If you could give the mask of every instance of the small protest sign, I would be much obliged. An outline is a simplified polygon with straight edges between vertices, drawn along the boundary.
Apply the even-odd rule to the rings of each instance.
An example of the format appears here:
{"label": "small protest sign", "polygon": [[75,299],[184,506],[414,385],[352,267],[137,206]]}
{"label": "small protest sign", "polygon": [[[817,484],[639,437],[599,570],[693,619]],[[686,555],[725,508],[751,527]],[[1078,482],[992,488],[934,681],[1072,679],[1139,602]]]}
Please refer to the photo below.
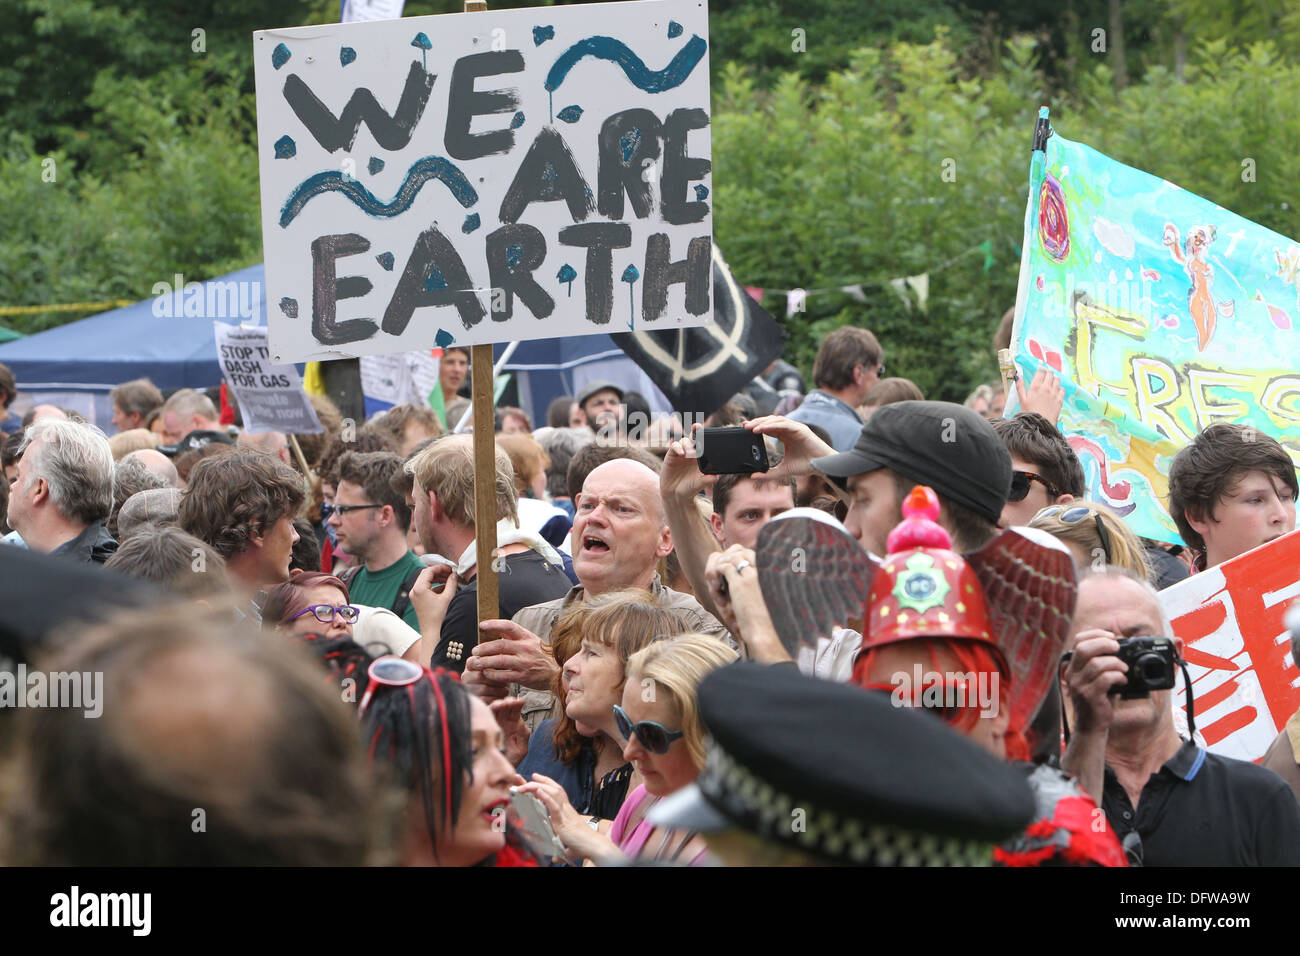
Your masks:
{"label": "small protest sign", "polygon": [[291,434],[320,433],[324,430],[303,388],[298,372],[293,365],[271,364],[266,328],[236,326],[218,321],[213,323],[219,360],[224,376],[240,407],[245,431],[252,433],[275,431]]}
{"label": "small protest sign", "polygon": [[711,323],[710,119],[707,8],[705,0],[645,0],[509,10],[263,31],[254,35],[263,224],[272,361],[297,361],[616,331],[700,326]]}
{"label": "small protest sign", "polygon": [[[1282,726],[1300,706],[1300,672],[1293,663],[1284,618],[1290,603],[1300,597],[1300,531],[1293,532],[1160,591],[1161,606],[1171,621],[1174,634],[1185,642],[1184,654],[1191,675],[1196,724],[1211,751],[1228,757],[1256,760],[1262,756]],[[1184,707],[1181,682],[1173,700],[1176,708]]]}

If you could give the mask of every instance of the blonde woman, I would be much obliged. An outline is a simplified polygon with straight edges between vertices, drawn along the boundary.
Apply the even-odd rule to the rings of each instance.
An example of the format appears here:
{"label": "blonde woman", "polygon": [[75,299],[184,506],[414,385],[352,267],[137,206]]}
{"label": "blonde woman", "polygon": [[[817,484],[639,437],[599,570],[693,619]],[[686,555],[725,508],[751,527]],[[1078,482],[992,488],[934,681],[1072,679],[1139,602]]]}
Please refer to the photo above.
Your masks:
{"label": "blonde woman", "polygon": [[1150,571],[1141,542],[1122,520],[1107,508],[1089,502],[1078,501],[1060,505],[1054,505],[1039,511],[1029,523],[1029,527],[1046,531],[1061,540],[1071,550],[1080,573],[1087,569],[1101,570],[1108,566],[1122,567],[1146,580],[1150,578]]}
{"label": "blonde woman", "polygon": [[574,856],[605,864],[629,858],[696,865],[704,861],[707,849],[696,833],[655,827],[646,820],[647,811],[660,799],[693,782],[703,767],[706,752],[705,733],[698,711],[696,691],[705,674],[737,660],[737,654],[716,637],[695,633],[657,642],[633,655],[628,661],[621,705],[613,707],[614,719],[625,741],[623,755],[644,781],[628,795],[607,836],[591,828],[568,804],[562,789],[542,781],[527,785],[547,806],[558,835]]}

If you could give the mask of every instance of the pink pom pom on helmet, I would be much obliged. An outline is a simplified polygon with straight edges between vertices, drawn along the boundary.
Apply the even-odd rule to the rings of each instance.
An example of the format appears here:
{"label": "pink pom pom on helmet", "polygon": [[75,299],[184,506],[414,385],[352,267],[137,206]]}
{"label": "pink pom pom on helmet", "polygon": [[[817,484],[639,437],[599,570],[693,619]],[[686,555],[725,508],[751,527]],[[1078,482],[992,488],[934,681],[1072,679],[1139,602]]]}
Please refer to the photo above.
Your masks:
{"label": "pink pom pom on helmet", "polygon": [[917,548],[929,548],[951,550],[952,546],[951,538],[947,531],[937,524],[940,508],[936,493],[929,486],[917,485],[907,495],[902,505],[903,520],[888,534],[887,547],[889,554]]}

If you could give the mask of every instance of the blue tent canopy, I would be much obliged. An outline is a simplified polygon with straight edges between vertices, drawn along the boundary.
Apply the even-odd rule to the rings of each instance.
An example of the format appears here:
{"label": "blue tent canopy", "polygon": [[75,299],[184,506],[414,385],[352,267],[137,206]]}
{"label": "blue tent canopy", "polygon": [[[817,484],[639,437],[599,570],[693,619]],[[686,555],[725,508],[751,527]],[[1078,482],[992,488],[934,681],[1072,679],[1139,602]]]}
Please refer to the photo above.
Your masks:
{"label": "blue tent canopy", "polygon": [[[212,328],[214,318],[234,324],[259,317],[264,323],[263,268],[259,265],[199,284],[190,293],[152,298],[0,345],[0,360],[12,370],[21,390],[106,390],[132,378],[147,377],[163,390],[185,387],[209,387],[221,381]],[[190,303],[191,316],[183,315],[187,297]],[[182,314],[174,314],[179,303]]]}
{"label": "blue tent canopy", "polygon": [[[107,395],[111,389],[128,380],[146,376],[163,391],[179,388],[209,388],[222,382],[212,327],[213,320],[236,324],[246,321],[266,322],[264,266],[260,264],[207,282],[188,284],[182,289],[0,345],[0,361],[12,370],[23,398],[72,406],[105,428],[113,412]],[[601,335],[522,341],[505,369],[519,375],[521,401],[537,425],[544,424],[547,404],[558,395],[571,394],[592,379],[607,379],[643,391],[656,411],[670,407],[640,370],[607,335]],[[498,343],[494,351],[499,356],[506,346]]]}

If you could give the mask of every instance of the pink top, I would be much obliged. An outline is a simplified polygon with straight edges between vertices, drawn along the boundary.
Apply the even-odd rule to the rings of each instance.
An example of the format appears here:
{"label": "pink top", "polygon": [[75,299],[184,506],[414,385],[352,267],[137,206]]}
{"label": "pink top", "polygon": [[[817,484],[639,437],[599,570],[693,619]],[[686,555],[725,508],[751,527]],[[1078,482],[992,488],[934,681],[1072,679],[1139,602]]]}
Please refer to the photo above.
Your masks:
{"label": "pink top", "polygon": [[[626,798],[611,826],[610,839],[631,859],[638,858],[655,827],[643,816],[630,834],[625,832],[628,822],[649,796],[644,785],[640,785]],[[708,851],[702,851],[688,864],[692,866],[701,865]]]}

